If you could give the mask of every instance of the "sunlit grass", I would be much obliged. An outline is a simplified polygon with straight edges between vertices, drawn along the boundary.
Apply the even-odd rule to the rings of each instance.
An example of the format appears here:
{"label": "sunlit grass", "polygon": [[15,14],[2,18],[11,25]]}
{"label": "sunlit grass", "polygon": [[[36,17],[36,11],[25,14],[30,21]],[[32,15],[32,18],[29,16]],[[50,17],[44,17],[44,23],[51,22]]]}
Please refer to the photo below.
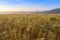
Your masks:
{"label": "sunlit grass", "polygon": [[60,33],[60,30],[59,32],[60,28],[60,13],[59,15],[53,14],[24,14],[26,15],[22,14],[13,14],[7,15],[8,14],[3,15],[5,14],[2,15],[1,13],[0,18],[0,40],[59,40],[60,36],[59,37]]}

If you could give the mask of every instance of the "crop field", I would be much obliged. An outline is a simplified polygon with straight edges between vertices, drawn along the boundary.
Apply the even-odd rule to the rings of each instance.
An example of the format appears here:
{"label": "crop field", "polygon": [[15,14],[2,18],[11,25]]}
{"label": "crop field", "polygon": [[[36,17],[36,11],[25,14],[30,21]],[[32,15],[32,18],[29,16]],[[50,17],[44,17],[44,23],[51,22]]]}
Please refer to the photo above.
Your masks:
{"label": "crop field", "polygon": [[1,14],[0,17],[0,40],[60,40],[60,14],[24,14],[26,15],[22,14]]}

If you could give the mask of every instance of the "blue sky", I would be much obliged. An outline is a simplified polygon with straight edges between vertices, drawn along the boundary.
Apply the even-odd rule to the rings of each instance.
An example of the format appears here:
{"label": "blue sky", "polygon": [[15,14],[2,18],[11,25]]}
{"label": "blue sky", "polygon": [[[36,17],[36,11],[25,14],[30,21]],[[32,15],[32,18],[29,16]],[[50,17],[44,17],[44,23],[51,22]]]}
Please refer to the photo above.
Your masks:
{"label": "blue sky", "polygon": [[56,8],[59,8],[60,6],[60,0],[0,0],[0,11],[24,11],[22,10],[27,11],[33,11],[40,10],[41,11],[48,10]]}

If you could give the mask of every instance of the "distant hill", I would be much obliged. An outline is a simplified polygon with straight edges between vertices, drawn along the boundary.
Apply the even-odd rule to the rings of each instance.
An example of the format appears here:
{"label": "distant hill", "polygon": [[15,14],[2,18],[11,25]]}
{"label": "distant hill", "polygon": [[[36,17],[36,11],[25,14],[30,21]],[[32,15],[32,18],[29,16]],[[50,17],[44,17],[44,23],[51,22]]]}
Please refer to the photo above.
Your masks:
{"label": "distant hill", "polygon": [[53,9],[48,11],[43,11],[43,13],[60,13],[60,8],[55,8],[57,9]]}
{"label": "distant hill", "polygon": [[57,8],[53,9],[45,11],[36,11],[32,13],[36,14],[60,14],[60,8]]}

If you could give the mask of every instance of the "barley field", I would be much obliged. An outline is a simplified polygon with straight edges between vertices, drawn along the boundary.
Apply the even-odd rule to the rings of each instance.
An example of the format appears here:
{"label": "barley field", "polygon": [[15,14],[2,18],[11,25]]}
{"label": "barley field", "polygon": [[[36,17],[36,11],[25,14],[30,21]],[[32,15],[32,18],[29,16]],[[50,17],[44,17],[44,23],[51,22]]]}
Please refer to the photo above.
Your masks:
{"label": "barley field", "polygon": [[1,14],[0,17],[0,40],[60,40],[60,14],[9,14],[11,15],[7,14]]}

